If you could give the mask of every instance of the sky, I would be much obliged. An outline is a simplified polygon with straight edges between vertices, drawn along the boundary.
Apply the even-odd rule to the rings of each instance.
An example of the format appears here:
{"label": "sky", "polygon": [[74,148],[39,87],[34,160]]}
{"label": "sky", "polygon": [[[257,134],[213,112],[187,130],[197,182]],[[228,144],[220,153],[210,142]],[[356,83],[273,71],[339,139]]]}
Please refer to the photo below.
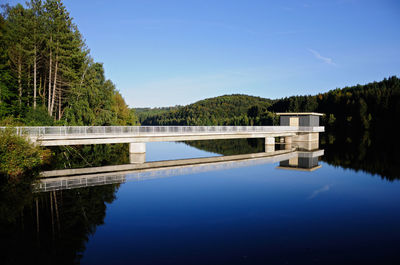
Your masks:
{"label": "sky", "polygon": [[[294,95],[304,95],[315,94],[337,88],[376,81],[394,75],[400,76],[400,0],[318,0],[314,1],[220,0],[84,0],[65,0],[64,3],[84,37],[94,59],[104,64],[106,77],[114,82],[130,107],[154,107],[184,105],[206,98],[229,94],[246,94],[274,99]],[[25,1],[11,0],[10,5]]]}

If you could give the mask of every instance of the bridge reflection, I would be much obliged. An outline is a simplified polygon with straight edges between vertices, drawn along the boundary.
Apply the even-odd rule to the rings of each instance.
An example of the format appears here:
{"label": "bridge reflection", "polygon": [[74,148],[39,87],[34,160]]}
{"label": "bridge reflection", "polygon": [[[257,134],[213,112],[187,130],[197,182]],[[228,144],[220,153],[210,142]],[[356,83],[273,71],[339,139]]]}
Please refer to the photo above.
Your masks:
{"label": "bridge reflection", "polygon": [[299,151],[293,150],[278,150],[274,152],[246,154],[242,155],[221,156],[213,157],[149,162],[141,164],[130,164],[87,168],[75,169],[57,170],[42,172],[42,179],[34,185],[34,192],[42,192],[60,190],[119,183],[123,183],[129,181],[139,181],[157,178],[198,173],[259,165],[271,163],[281,163],[277,168],[283,169],[314,170],[320,167],[318,164],[318,158],[324,154],[324,150],[304,151]]}

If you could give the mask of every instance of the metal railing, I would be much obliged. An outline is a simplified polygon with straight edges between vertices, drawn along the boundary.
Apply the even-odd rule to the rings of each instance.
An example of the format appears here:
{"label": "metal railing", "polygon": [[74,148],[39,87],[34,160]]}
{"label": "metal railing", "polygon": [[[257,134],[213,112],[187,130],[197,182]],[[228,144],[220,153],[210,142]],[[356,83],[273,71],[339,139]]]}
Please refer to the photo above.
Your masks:
{"label": "metal railing", "polygon": [[19,135],[38,136],[46,136],[85,135],[125,135],[172,134],[209,134],[232,133],[264,133],[287,132],[306,132],[323,131],[323,127],[287,126],[51,126],[47,127],[0,127],[0,130],[4,130],[7,128],[11,130],[15,130],[15,133]]}

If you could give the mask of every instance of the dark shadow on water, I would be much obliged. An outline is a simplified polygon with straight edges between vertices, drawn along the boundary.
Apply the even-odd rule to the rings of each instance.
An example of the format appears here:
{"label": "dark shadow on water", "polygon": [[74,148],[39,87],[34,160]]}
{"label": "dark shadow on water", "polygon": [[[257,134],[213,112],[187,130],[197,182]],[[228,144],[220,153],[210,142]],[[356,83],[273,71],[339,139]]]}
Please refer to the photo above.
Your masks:
{"label": "dark shadow on water", "polygon": [[90,236],[96,232],[97,227],[103,224],[106,213],[107,204],[112,203],[115,199],[115,194],[118,189],[118,184],[68,190],[37,193],[32,193],[31,183],[6,183],[1,186],[0,211],[0,228],[1,264],[79,264],[85,250],[85,246]]}
{"label": "dark shadow on water", "polygon": [[392,181],[400,179],[400,142],[393,128],[386,131],[378,131],[373,133],[352,131],[354,132],[350,135],[348,131],[346,134],[338,132],[333,133],[329,132],[321,134],[320,147],[325,150],[325,154],[322,158],[322,161],[334,166],[352,170],[365,172],[373,175],[377,175],[386,180]]}

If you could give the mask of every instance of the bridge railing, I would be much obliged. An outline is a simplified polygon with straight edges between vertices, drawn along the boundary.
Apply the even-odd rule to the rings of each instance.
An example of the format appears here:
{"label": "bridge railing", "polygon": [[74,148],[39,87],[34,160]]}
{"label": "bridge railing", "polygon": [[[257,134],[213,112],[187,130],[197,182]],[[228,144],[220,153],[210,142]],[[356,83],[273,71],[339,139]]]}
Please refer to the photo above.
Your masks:
{"label": "bridge railing", "polygon": [[[51,136],[61,135],[59,136],[68,135],[87,135],[91,134],[104,135],[125,135],[162,134],[181,134],[204,133],[270,133],[286,131],[287,132],[309,132],[322,127],[272,126],[50,126],[48,127],[8,127],[9,128],[19,135],[40,136],[53,135]],[[0,127],[0,129],[5,129],[6,127]]]}
{"label": "bridge railing", "polygon": [[320,131],[324,127],[284,126],[51,126],[47,127],[0,127],[0,131],[8,128],[15,131],[15,133],[19,135],[40,136],[48,136],[83,135],[135,135],[158,134],[182,134],[205,133],[260,133],[289,132],[305,132]]}

